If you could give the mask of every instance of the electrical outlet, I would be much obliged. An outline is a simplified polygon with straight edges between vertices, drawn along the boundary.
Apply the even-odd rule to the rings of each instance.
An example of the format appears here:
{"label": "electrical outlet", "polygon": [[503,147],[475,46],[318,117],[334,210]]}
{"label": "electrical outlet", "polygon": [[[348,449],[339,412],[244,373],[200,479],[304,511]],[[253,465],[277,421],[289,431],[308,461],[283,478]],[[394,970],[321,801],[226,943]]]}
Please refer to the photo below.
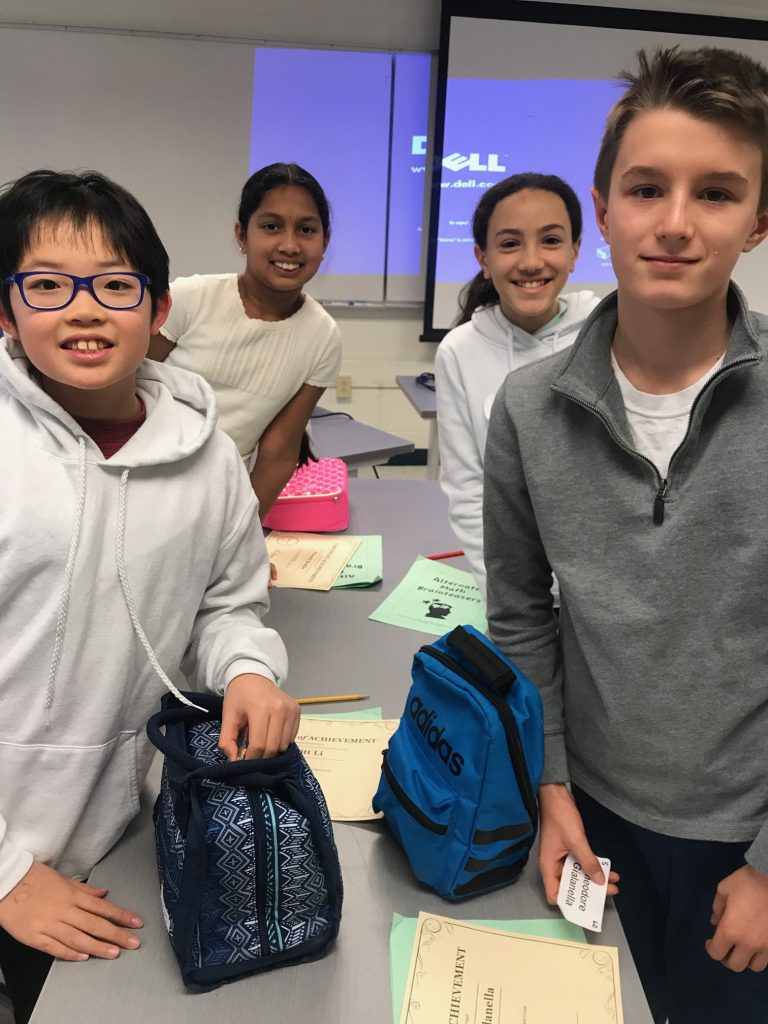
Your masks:
{"label": "electrical outlet", "polygon": [[336,399],[350,399],[352,396],[352,379],[350,375],[338,375],[336,383]]}

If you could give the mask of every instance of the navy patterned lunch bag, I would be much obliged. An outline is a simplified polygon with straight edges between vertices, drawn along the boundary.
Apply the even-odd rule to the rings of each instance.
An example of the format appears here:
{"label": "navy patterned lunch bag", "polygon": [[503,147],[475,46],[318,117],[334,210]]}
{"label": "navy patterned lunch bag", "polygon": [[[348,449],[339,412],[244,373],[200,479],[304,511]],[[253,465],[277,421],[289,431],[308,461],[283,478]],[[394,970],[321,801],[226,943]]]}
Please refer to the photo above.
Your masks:
{"label": "navy patterned lunch bag", "polygon": [[321,789],[296,745],[271,759],[228,762],[217,746],[223,702],[219,696],[184,694],[209,713],[184,706],[169,693],[162,700],[162,710],[148,721],[147,732],[153,744],[165,754],[160,792],[153,811],[163,911],[171,942],[186,986],[205,990],[257,971],[318,958],[326,952],[339,931],[342,899],[341,875],[330,819]]}

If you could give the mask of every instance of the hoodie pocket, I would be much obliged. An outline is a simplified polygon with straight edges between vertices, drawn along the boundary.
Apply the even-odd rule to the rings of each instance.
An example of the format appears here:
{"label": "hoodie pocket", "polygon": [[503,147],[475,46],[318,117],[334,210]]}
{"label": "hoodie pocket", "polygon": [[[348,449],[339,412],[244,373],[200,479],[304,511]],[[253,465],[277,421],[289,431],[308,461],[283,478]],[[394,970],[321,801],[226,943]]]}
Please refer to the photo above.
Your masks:
{"label": "hoodie pocket", "polygon": [[139,781],[137,775],[136,732],[122,732],[105,744],[86,746],[66,746],[42,744],[19,744],[0,740],[0,812],[7,820],[9,836],[17,846],[31,851],[36,858],[54,866],[66,874],[83,875],[112,847],[139,809]]}

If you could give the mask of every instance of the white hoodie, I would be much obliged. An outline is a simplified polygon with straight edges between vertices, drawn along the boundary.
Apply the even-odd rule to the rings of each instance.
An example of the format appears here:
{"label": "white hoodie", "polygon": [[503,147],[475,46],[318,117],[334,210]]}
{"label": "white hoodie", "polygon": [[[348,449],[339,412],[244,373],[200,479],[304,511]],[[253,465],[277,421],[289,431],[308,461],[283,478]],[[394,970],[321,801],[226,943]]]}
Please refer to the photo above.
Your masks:
{"label": "white hoodie", "polygon": [[230,680],[242,672],[255,672],[280,682],[288,671],[285,649],[279,636],[260,622],[267,609],[268,560],[251,485],[234,443],[215,427],[215,400],[209,386],[197,375],[145,360],[137,373],[137,390],[146,407],[146,422],[110,460],[80,426],[29,377],[29,364],[16,342],[0,337],[0,582],[0,898],[10,891],[37,858],[69,876],[82,877],[112,847],[138,809],[139,793],[154,752],[145,735],[146,720],[157,709],[165,686],[180,685],[222,693]]}
{"label": "white hoodie", "polygon": [[503,314],[498,303],[475,311],[470,321],[450,331],[438,346],[435,364],[438,434],[441,465],[441,485],[448,498],[451,525],[466,555],[479,588],[485,593],[485,568],[483,558],[482,502],[484,454],[490,409],[496,393],[509,372],[550,355],[572,344],[586,318],[600,300],[589,290],[560,295],[566,310],[557,320],[532,335],[511,324]]}

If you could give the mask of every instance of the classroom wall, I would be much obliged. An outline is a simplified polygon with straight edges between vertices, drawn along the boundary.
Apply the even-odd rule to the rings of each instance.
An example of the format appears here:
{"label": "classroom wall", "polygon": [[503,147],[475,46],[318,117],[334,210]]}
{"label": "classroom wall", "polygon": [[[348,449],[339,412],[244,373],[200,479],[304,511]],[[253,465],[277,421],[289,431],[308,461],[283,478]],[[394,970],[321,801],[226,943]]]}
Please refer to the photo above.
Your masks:
{"label": "classroom wall", "polygon": [[257,42],[387,50],[426,51],[438,49],[441,0],[315,0],[207,0],[132,0],[121,3],[98,0],[4,0],[0,6],[0,24],[85,27],[124,32],[146,32],[225,39],[246,39]]}
{"label": "classroom wall", "polygon": [[[231,233],[237,202],[248,168],[253,45],[245,42],[75,30],[0,25],[0,96],[15,98],[1,107],[0,181],[7,181],[35,167],[96,168],[129,187],[145,204],[171,256],[171,276],[237,270],[243,264]],[[331,308],[343,328],[345,359],[343,371],[353,377],[352,397],[336,404],[335,390],[324,398],[324,404],[347,411],[356,418],[412,440],[419,448],[427,445],[427,428],[395,386],[395,373],[416,373],[431,368],[435,345],[420,345],[421,314],[419,308],[389,310]]]}
{"label": "classroom wall", "polygon": [[[193,0],[132,0],[131,5],[109,5],[97,0],[4,0],[0,14],[0,45],[7,25],[66,26],[124,32],[174,33],[188,44],[190,35],[291,44],[436,51],[439,41],[440,0],[387,0],[386,5],[370,0],[281,0],[228,0],[227,5],[202,5]],[[420,309],[333,308],[344,337],[345,356],[342,371],[353,377],[352,399],[339,401],[328,391],[322,404],[351,413],[355,418],[412,439],[419,448],[427,445],[427,428],[395,386],[395,374],[416,374],[432,367],[435,345],[418,343],[422,326]],[[185,158],[192,172],[215,160],[217,174],[222,174],[221,157],[215,143],[229,114],[226,100],[229,82],[213,75],[206,83],[207,101],[197,113],[200,129],[200,147]],[[187,226],[190,233],[208,232],[213,244],[226,247],[232,200],[243,180],[243,168],[230,169],[231,187],[212,197],[197,189]],[[766,19],[765,0],[673,0],[612,0],[612,7]],[[26,89],[35,89],[36,78],[29,68],[48,69],[43,59],[14,68],[13,48],[8,46],[0,61],[0,94],[4,97],[0,151],[4,151],[3,170],[13,164],[13,152],[8,152],[10,120],[19,106],[7,98],[20,95],[18,83],[23,76]],[[157,176],[167,173],[165,161],[173,155],[173,129],[168,125],[166,144],[148,157],[146,171]],[[117,84],[109,68],[94,69],[93,83],[100,100]],[[44,33],[50,40],[46,60],[65,60],[65,40],[53,32]],[[156,42],[141,35],[124,39],[144,62]],[[54,138],[56,134],[38,139],[40,161],[49,141],[78,154],[77,140]],[[201,54],[210,53],[217,43],[200,41]],[[85,48],[97,53],[97,33]],[[178,79],[180,89],[188,79],[180,68]],[[236,258],[229,248],[222,248],[227,260]],[[92,130],[90,144],[98,143],[98,132]],[[151,93],[152,77],[147,75],[146,90]],[[12,126],[21,133],[25,126],[18,122]],[[27,124],[25,143],[32,136]],[[133,145],[133,138],[126,138],[126,147]]]}

